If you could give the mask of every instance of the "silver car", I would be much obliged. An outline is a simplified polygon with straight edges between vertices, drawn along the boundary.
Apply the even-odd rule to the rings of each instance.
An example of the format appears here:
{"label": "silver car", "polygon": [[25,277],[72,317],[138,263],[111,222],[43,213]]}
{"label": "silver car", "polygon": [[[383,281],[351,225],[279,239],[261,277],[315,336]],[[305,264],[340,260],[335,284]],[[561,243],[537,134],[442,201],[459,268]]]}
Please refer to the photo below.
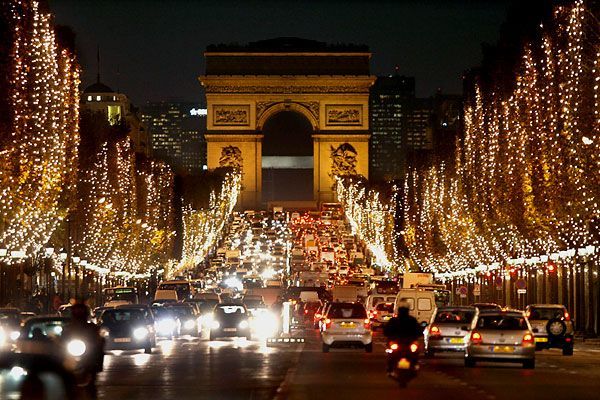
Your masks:
{"label": "silver car", "polygon": [[508,311],[482,311],[473,321],[471,325],[471,331],[465,352],[465,367],[474,367],[476,362],[481,361],[508,362],[515,362],[522,363],[523,368],[531,369],[535,367],[535,339],[530,325],[524,313],[520,311],[506,310]]}
{"label": "silver car", "polygon": [[363,305],[359,303],[351,303],[333,302],[326,313],[323,330],[321,334],[322,338],[322,346],[323,352],[327,353],[332,345],[344,345],[364,347],[365,351],[369,353],[373,350],[371,325],[365,309]]}
{"label": "silver car", "polygon": [[476,319],[479,313],[478,308],[471,306],[459,306],[455,307],[448,306],[444,307],[438,307],[435,311],[428,326],[424,332],[425,356],[432,357],[436,352],[451,351],[456,351],[460,352],[464,351],[468,341],[472,322]]}

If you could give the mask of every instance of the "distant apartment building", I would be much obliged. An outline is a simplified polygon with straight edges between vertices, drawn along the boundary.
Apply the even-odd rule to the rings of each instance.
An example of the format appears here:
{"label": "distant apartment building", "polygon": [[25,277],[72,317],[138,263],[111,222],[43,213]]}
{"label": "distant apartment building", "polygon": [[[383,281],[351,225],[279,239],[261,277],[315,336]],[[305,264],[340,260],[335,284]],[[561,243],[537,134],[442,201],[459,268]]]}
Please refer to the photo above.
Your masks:
{"label": "distant apartment building", "polygon": [[420,99],[415,97],[415,78],[397,75],[378,77],[371,90],[370,97],[370,127],[371,131],[370,154],[370,179],[377,181],[386,181],[400,179],[404,177],[410,158],[432,148],[432,127],[433,103],[431,99]]}
{"label": "distant apartment building", "polygon": [[201,171],[206,163],[206,143],[204,137],[206,129],[206,110],[197,103],[173,101],[163,101],[159,102],[149,102],[142,108],[142,120],[149,127],[151,151],[153,157],[163,160],[177,172],[193,174]]}
{"label": "distant apartment building", "polygon": [[135,152],[148,156],[150,150],[147,129],[142,122],[137,110],[131,103],[126,95],[113,90],[110,87],[100,82],[99,77],[97,82],[85,88],[81,97],[81,102],[82,110],[101,113],[104,115],[110,125],[115,125],[124,122],[129,130],[129,136]]}

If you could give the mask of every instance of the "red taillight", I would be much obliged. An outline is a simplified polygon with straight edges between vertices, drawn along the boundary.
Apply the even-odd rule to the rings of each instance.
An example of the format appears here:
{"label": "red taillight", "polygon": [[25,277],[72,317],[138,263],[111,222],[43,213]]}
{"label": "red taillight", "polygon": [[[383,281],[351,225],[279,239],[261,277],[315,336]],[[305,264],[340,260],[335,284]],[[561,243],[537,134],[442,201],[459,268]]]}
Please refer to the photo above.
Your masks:
{"label": "red taillight", "polygon": [[412,353],[416,353],[418,350],[418,344],[416,343],[412,343],[410,346],[410,350]]}
{"label": "red taillight", "polygon": [[566,321],[570,321],[570,315],[569,313],[565,311],[564,316],[564,320]]}
{"label": "red taillight", "polygon": [[432,326],[429,331],[430,335],[437,336],[437,335],[441,335],[441,333],[438,327],[436,326]]}
{"label": "red taillight", "polygon": [[482,342],[482,337],[480,333],[478,332],[472,332],[470,340],[471,340],[471,343],[476,344],[481,344]]}
{"label": "red taillight", "polygon": [[392,350],[398,350],[399,346],[397,343],[391,343],[390,348]]}
{"label": "red taillight", "polygon": [[533,344],[534,342],[534,338],[532,334],[528,333],[523,336],[523,344]]}
{"label": "red taillight", "polygon": [[370,320],[368,319],[364,319],[364,328],[366,329],[370,329]]}
{"label": "red taillight", "polygon": [[571,342],[572,340],[572,338],[568,337],[566,338],[565,339],[566,342]]}
{"label": "red taillight", "polygon": [[304,314],[308,314],[308,310],[306,308],[304,311]]}

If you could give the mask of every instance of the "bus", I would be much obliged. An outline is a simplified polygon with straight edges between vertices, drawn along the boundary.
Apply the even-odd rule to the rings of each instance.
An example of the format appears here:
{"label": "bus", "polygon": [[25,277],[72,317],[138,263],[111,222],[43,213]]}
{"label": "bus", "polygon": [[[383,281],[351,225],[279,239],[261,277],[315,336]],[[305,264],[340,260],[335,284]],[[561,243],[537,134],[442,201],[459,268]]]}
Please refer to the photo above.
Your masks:
{"label": "bus", "polygon": [[106,288],[103,290],[104,306],[107,307],[114,307],[119,305],[130,304],[139,304],[139,298],[137,288],[133,287],[114,287],[112,288]]}
{"label": "bus", "polygon": [[157,290],[175,290],[177,293],[177,300],[181,301],[192,298],[194,291],[191,284],[189,280],[172,280],[168,281],[164,281],[159,284]]}

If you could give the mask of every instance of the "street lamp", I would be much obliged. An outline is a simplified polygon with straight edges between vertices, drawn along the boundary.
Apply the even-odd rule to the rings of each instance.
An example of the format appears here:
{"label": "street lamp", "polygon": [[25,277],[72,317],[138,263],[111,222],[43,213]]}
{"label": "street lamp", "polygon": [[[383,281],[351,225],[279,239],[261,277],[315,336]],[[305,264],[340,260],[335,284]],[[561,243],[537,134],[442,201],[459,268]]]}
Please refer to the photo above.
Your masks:
{"label": "street lamp", "polygon": [[54,248],[50,246],[49,246],[45,248],[45,254],[47,258],[51,257],[54,253]]}

